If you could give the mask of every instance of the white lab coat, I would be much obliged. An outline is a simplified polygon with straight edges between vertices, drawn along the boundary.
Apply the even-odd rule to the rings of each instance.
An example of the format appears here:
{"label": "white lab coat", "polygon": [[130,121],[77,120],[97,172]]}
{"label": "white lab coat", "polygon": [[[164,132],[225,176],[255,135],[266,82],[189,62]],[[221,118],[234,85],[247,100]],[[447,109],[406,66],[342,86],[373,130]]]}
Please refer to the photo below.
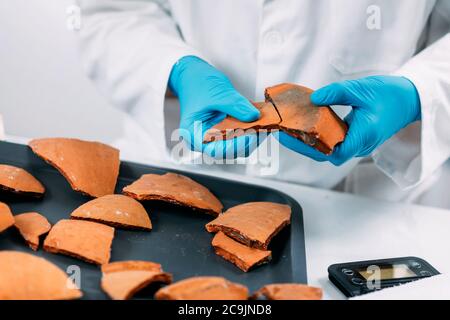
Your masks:
{"label": "white lab coat", "polygon": [[[205,59],[228,75],[237,89],[251,100],[262,100],[265,87],[284,82],[291,82],[317,88],[335,81],[377,74],[394,74],[406,76],[414,82],[418,89],[422,105],[422,122],[403,131],[376,151],[371,162],[354,160],[341,167],[315,162],[284,148],[281,149],[280,171],[271,178],[331,189],[346,177],[345,189],[352,192],[397,201],[421,202],[450,208],[450,200],[442,200],[435,192],[446,192],[450,185],[448,178],[450,165],[445,164],[450,156],[450,1],[444,0],[221,0],[78,0],[82,10],[82,27],[80,31],[82,61],[89,75],[110,100],[130,115],[121,147],[124,154],[141,161],[147,159],[168,160],[168,133],[177,126],[177,107],[166,97],[167,81],[173,64],[183,56],[196,55]],[[248,166],[245,170],[247,174],[254,174],[256,166]],[[341,107],[336,110],[343,116],[348,110]],[[443,185],[439,184],[443,176],[448,177]]]}

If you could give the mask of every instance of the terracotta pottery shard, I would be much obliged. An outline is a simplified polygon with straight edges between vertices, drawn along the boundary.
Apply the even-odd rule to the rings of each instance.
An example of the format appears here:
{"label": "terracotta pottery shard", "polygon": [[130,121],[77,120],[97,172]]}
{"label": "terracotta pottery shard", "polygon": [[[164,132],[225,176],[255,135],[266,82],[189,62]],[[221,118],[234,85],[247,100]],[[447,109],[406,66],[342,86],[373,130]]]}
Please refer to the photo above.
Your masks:
{"label": "terracotta pottery shard", "polygon": [[34,153],[56,168],[68,181],[73,189],[86,195],[93,197],[98,197],[114,193],[116,183],[119,172],[120,163],[119,156],[119,150],[98,142],[89,142],[76,139],[60,138],[49,138],[33,140],[29,144]]}
{"label": "terracotta pottery shard", "polygon": [[14,216],[15,226],[19,231],[22,236],[28,244],[32,250],[37,251],[39,244],[39,237],[49,232],[51,228],[51,225],[46,218],[38,213],[32,212],[28,213],[25,213]]}
{"label": "terracotta pottery shard", "polygon": [[14,225],[14,218],[9,207],[9,206],[2,202],[0,202],[0,232],[2,232],[7,229],[13,225]]}
{"label": "terracotta pottery shard", "polygon": [[101,266],[103,275],[101,282],[102,289],[114,300],[127,300],[131,298],[139,291],[151,284],[158,282],[167,284],[172,282],[172,275],[168,273],[163,272],[161,265],[152,262],[140,261],[124,261],[120,262],[116,262]]}
{"label": "terracotta pottery shard", "polygon": [[44,241],[44,250],[54,253],[67,255],[95,264],[100,265],[108,263],[110,259],[110,254],[112,242],[114,235],[114,228],[101,224],[87,221],[75,220],[61,220],[55,224]]}
{"label": "terracotta pottery shard", "polygon": [[22,195],[26,195],[34,197],[42,197],[45,191],[44,186],[33,176],[25,170],[14,166],[6,165],[0,165],[0,189],[17,194]]}
{"label": "terracotta pottery shard", "polygon": [[253,130],[253,133],[263,130],[272,131],[278,129],[278,125],[281,121],[277,111],[271,102],[263,102],[261,103],[253,103],[260,111],[261,115],[259,120],[249,123],[242,122],[234,118],[228,116],[227,118],[206,132],[204,139],[205,144],[206,143],[223,140],[228,140],[247,134],[249,130]]}
{"label": "terracotta pottery shard", "polygon": [[223,206],[219,200],[205,187],[191,179],[182,175],[172,173],[168,173],[163,175],[151,174],[144,175],[136,181],[122,190],[124,194],[138,200],[158,200],[192,208],[216,216],[222,212]]}
{"label": "terracotta pottery shard", "polygon": [[148,214],[143,206],[137,201],[129,197],[122,195],[108,195],[90,201],[77,208],[71,215],[71,219],[77,219],[98,222],[115,227],[127,229],[135,229],[149,231],[153,228]]}
{"label": "terracotta pottery shard", "polygon": [[234,264],[239,268],[245,272],[249,271],[252,267],[266,263],[271,260],[271,251],[266,251],[248,247],[230,238],[223,233],[219,231],[215,236],[212,242],[212,246],[214,247],[216,254],[220,256]]}
{"label": "terracotta pottery shard", "polygon": [[81,297],[82,293],[68,277],[66,273],[50,262],[42,258],[25,253],[13,251],[0,251],[0,300],[64,300],[77,299]]}
{"label": "terracotta pottery shard", "polygon": [[341,120],[331,108],[327,106],[317,106],[312,104],[310,97],[313,92],[311,89],[293,84],[283,84],[276,86],[265,89],[266,100],[273,103],[281,117],[280,129],[292,136],[315,148],[321,152],[328,155],[332,153],[336,145],[344,141],[348,128],[345,122]]}
{"label": "terracotta pottery shard", "polygon": [[329,106],[316,106],[311,103],[310,97],[313,90],[308,88],[292,84],[283,84],[268,88],[265,90],[266,103],[253,103],[261,110],[261,115],[260,119],[252,123],[247,123],[241,122],[233,118],[228,117],[207,132],[204,139],[204,143],[207,143],[219,140],[228,140],[247,133],[251,129],[257,132],[263,130],[273,131],[281,130],[326,154],[331,154],[337,144],[344,141],[348,128],[345,122],[341,120]]}
{"label": "terracotta pottery shard", "polygon": [[156,292],[155,297],[158,300],[248,300],[248,290],[245,286],[227,281],[227,280],[221,277],[196,277],[183,280],[163,288]]}
{"label": "terracotta pottery shard", "polygon": [[118,272],[138,270],[145,271],[153,271],[162,272],[162,268],[161,264],[153,262],[147,261],[143,261],[131,260],[129,261],[124,261],[114,262],[102,265],[101,269],[103,273],[113,273]]}
{"label": "terracotta pottery shard", "polygon": [[256,292],[252,295],[251,299],[257,299],[263,296],[270,300],[321,300],[323,295],[322,289],[301,284],[272,284],[265,286]]}
{"label": "terracotta pottery shard", "polygon": [[230,237],[250,247],[263,250],[267,250],[269,244],[272,238],[287,225],[290,225],[291,213],[291,209],[289,206],[275,203],[265,202],[256,202],[254,203],[247,203],[231,208],[211,222],[206,225],[207,231],[215,233],[221,231]]}

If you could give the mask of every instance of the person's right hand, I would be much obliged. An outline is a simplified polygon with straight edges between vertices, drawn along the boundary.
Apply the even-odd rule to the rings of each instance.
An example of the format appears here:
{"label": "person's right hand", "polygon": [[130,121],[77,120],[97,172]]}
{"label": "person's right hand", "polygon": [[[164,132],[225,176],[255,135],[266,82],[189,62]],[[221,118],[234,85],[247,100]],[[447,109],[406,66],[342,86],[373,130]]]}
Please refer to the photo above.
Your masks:
{"label": "person's right hand", "polygon": [[328,156],[284,133],[276,135],[280,143],[294,151],[321,162],[328,161],[339,167],[353,158],[360,158],[369,156],[378,148],[398,132],[412,123],[421,119],[421,103],[419,94],[414,84],[408,78],[395,76],[373,76],[365,78],[334,83],[315,91],[311,96],[312,103],[319,106],[334,105],[350,105],[352,110],[345,120],[349,127],[345,140],[336,146],[334,153]]}
{"label": "person's right hand", "polygon": [[232,140],[215,142],[204,144],[203,139],[205,132],[221,121],[228,115],[244,122],[256,121],[260,116],[259,110],[240,94],[235,89],[228,78],[222,73],[202,59],[192,56],[188,56],[181,59],[173,66],[169,81],[169,87],[180,100],[181,116],[180,126],[182,138],[189,144],[192,150],[203,152],[214,158],[229,158],[243,155],[248,156],[257,146],[257,135],[242,136]]}

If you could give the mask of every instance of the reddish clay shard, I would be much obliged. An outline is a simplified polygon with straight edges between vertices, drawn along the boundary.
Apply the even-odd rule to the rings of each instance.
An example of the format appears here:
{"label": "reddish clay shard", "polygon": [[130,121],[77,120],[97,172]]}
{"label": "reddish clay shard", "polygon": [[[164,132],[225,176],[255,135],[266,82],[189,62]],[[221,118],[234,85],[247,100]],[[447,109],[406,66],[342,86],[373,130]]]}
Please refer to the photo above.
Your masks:
{"label": "reddish clay shard", "polygon": [[220,256],[234,264],[244,272],[248,272],[252,268],[259,265],[269,262],[271,258],[271,251],[266,251],[248,247],[234,240],[227,236],[222,232],[218,232],[213,239],[212,244],[215,250],[216,254]]}
{"label": "reddish clay shard", "polygon": [[19,230],[20,233],[32,250],[37,251],[39,244],[39,237],[49,232],[51,228],[51,225],[47,219],[43,216],[38,213],[34,212],[25,213],[14,216],[15,223],[15,227]]}
{"label": "reddish clay shard", "polygon": [[308,88],[292,84],[282,84],[274,87],[267,88],[265,92],[266,102],[254,104],[261,109],[261,118],[253,123],[245,123],[229,117],[209,130],[205,136],[204,142],[206,143],[218,140],[228,140],[244,134],[251,129],[257,132],[261,130],[268,130],[272,131],[281,130],[294,137],[315,148],[326,155],[331,155],[336,145],[344,141],[348,128],[345,122],[337,116],[335,112],[328,106],[316,106],[312,104],[310,97],[313,91]]}
{"label": "reddish clay shard", "polygon": [[246,245],[246,246],[263,250],[267,250],[269,244],[272,238],[282,230],[286,226],[290,224],[291,214],[291,209],[289,206],[275,203],[265,202],[256,202],[239,205],[229,209],[224,213],[206,225],[207,232],[215,233],[221,231],[235,240]]}
{"label": "reddish clay shard", "polygon": [[120,164],[119,155],[119,150],[102,143],[85,141],[76,139],[60,138],[51,138],[47,139],[37,139],[30,142],[29,145],[34,153],[53,166],[67,179],[73,190],[92,197],[100,197],[106,195],[113,194],[118,177]]}
{"label": "reddish clay shard", "polygon": [[261,114],[260,119],[256,121],[248,123],[242,122],[229,116],[206,132],[204,139],[204,143],[206,143],[223,140],[228,140],[247,134],[250,129],[254,133],[264,130],[268,131],[273,131],[278,129],[278,125],[281,121],[277,111],[270,102],[262,102],[260,103],[253,103],[256,108],[258,108]]}
{"label": "reddish clay shard", "polygon": [[267,88],[265,94],[268,101],[272,102],[277,109],[282,119],[280,125],[280,129],[292,136],[315,148],[321,152],[328,155],[332,153],[336,145],[344,141],[348,128],[345,122],[341,120],[329,106],[317,106],[312,103],[310,97],[313,92],[311,89],[293,84],[283,84],[273,87]]}
{"label": "reddish clay shard", "polygon": [[13,166],[7,165],[0,165],[0,189],[9,192],[21,195],[26,195],[39,198],[43,196],[45,189],[41,182],[40,183],[37,179],[24,169]]}
{"label": "reddish clay shard", "polygon": [[301,284],[290,284],[272,284],[264,286],[252,295],[251,299],[257,299],[263,296],[269,300],[321,300],[323,295],[322,289]]}
{"label": "reddish clay shard", "polygon": [[163,272],[161,265],[156,263],[144,261],[121,261],[108,264],[102,266],[102,272],[103,274],[101,282],[102,289],[114,300],[126,300],[130,299],[139,291],[151,284],[158,282],[167,284],[172,282],[172,275],[168,273]]}
{"label": "reddish clay shard", "polygon": [[53,227],[44,241],[44,250],[53,253],[67,255],[93,264],[102,265],[108,263],[110,259],[110,255],[111,247],[114,235],[114,228],[94,222],[78,220],[59,220]]}
{"label": "reddish clay shard", "polygon": [[155,297],[158,300],[248,300],[248,290],[246,287],[239,284],[233,283],[221,277],[192,277],[172,284],[161,289],[156,292]]}
{"label": "reddish clay shard", "polygon": [[122,195],[108,195],[90,201],[82,205],[73,211],[71,215],[72,219],[84,220],[98,222],[115,227],[126,229],[134,229],[146,231],[149,231],[153,228],[148,214],[142,204],[132,198]]}
{"label": "reddish clay shard", "polygon": [[81,297],[82,293],[76,285],[71,281],[66,273],[55,265],[44,259],[27,253],[12,251],[0,251],[0,300],[66,300],[77,299]]}
{"label": "reddish clay shard", "polygon": [[144,175],[139,179],[123,189],[123,193],[128,196],[140,201],[151,200],[158,200],[184,206],[210,214],[216,216],[222,212],[223,206],[219,199],[212,194],[206,187],[187,177],[179,174],[167,173],[163,175],[151,174]]}
{"label": "reddish clay shard", "polygon": [[9,206],[2,202],[0,202],[0,232],[2,232],[14,225],[14,218],[10,209]]}

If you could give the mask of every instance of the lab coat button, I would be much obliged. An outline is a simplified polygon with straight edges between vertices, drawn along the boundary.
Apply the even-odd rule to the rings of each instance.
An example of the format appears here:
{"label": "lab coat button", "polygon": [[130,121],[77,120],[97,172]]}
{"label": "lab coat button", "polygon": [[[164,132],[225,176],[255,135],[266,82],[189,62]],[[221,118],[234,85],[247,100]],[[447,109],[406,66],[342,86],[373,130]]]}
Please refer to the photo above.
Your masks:
{"label": "lab coat button", "polygon": [[280,46],[282,45],[284,40],[282,35],[280,32],[276,31],[269,31],[264,37],[264,42],[265,46],[276,47]]}

